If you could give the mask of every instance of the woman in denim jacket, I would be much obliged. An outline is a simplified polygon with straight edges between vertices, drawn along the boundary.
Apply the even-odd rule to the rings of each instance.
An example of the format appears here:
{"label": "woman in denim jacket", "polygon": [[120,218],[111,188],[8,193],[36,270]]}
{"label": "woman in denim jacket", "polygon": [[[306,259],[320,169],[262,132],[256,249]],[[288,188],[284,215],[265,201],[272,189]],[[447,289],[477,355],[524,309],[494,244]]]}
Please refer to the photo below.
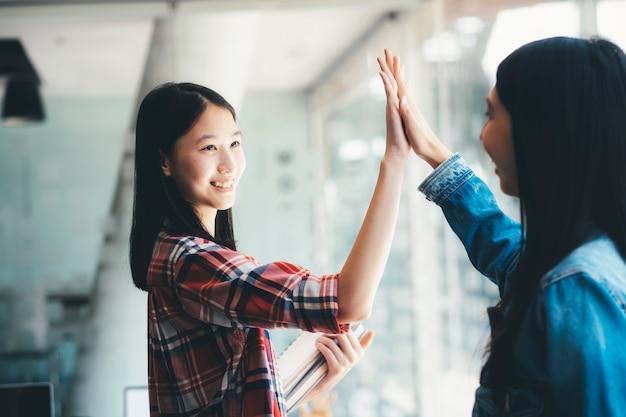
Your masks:
{"label": "woman in denim jacket", "polygon": [[494,163],[503,193],[520,198],[521,224],[504,215],[491,192],[460,157],[442,145],[410,98],[400,61],[395,56],[393,72],[399,87],[400,109],[413,150],[436,170],[419,187],[426,197],[441,207],[451,227],[463,243],[474,266],[498,286],[502,300],[488,310],[491,328],[491,337],[472,416],[625,416],[626,408],[626,57],[621,49],[607,40],[558,37],[532,42],[516,50],[499,65],[496,84],[487,96],[487,118],[479,138]]}

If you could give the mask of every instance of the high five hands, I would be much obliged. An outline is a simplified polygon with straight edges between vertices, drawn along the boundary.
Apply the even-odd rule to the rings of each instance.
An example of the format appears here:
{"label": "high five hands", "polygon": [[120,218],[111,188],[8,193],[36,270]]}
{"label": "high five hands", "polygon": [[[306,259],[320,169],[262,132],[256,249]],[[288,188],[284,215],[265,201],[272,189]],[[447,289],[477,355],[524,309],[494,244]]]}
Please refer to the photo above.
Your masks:
{"label": "high five hands", "polygon": [[398,59],[385,50],[385,54],[384,58],[378,57],[377,60],[381,69],[379,73],[382,79],[384,85],[386,96],[386,115],[387,137],[386,154],[389,153],[395,154],[404,160],[411,149],[404,133],[404,128],[401,116],[400,117],[399,106],[401,94],[396,78],[395,73],[400,71],[400,64]]}
{"label": "high five hands", "polygon": [[380,74],[384,84],[387,100],[387,119],[388,133],[391,125],[395,130],[397,121],[395,120],[396,114],[400,115],[404,126],[403,131],[410,146],[417,155],[435,168],[453,154],[448,148],[443,145],[419,110],[409,88],[409,84],[405,75],[405,67],[398,56],[394,56],[389,50],[385,48],[383,57],[378,57],[377,60],[381,69]]}
{"label": "high five hands", "polygon": [[[389,50],[384,49],[384,57],[377,58],[380,68],[379,74],[383,82],[386,95],[386,122],[387,128],[386,147],[383,162],[400,170],[411,150],[435,167],[453,154],[438,139],[419,110],[411,94],[404,72],[404,67],[398,56],[393,56]],[[371,343],[374,334],[371,330],[360,341],[350,332],[346,334],[321,336],[317,341],[318,348],[326,359],[329,369],[326,375],[305,398],[304,402],[334,387],[356,363],[358,363]],[[373,196],[372,205],[377,206],[396,198],[391,195],[381,195],[379,199]],[[387,218],[390,211],[397,211],[397,207],[382,210]],[[344,276],[344,283],[348,274],[345,265],[340,274]],[[365,269],[370,270],[374,267],[369,266]],[[381,235],[377,231],[374,235]],[[354,292],[352,287],[350,292]]]}

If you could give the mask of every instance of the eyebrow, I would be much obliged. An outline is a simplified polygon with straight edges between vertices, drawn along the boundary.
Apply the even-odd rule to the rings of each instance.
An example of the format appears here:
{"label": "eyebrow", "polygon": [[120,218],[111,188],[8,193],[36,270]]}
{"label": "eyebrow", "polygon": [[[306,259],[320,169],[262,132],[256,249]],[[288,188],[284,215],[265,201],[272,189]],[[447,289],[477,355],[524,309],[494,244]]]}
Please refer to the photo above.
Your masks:
{"label": "eyebrow", "polygon": [[[211,134],[205,134],[196,139],[199,141],[207,139],[214,139],[218,136]],[[242,132],[238,130],[238,131],[233,132],[230,137],[232,138],[236,136],[242,136]]]}

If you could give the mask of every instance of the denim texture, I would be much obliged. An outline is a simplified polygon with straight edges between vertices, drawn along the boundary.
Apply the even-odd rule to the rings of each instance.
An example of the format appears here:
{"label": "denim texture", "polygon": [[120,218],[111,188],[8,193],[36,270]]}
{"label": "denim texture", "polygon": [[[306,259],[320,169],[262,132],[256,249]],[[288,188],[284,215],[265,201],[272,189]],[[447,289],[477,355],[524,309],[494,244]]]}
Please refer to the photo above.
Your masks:
{"label": "denim texture", "polygon": [[[527,310],[511,354],[510,375],[504,388],[504,398],[495,399],[492,388],[480,385],[476,392],[472,417],[518,416],[603,416],[626,416],[626,265],[608,236],[602,235],[577,248],[543,277]],[[460,154],[455,154],[437,168],[418,188],[426,198],[440,206],[449,224],[464,246],[473,265],[496,285],[502,295],[508,286],[507,278],[517,265],[521,231],[521,225],[501,211],[493,194],[466,164]]]}

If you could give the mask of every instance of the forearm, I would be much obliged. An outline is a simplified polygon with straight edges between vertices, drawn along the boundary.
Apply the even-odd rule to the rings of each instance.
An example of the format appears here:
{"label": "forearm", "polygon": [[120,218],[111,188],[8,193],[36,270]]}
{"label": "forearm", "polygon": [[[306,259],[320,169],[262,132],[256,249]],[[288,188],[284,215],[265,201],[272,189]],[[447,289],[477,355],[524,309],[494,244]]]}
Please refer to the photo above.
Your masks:
{"label": "forearm", "polygon": [[444,145],[433,135],[433,140],[422,146],[420,150],[421,152],[418,156],[430,165],[435,170],[439,165],[445,161],[454,154],[453,152]]}
{"label": "forearm", "polygon": [[338,294],[339,311],[338,318],[340,323],[354,322],[363,320],[369,316],[372,303],[388,258],[396,225],[405,164],[405,160],[397,158],[390,157],[382,159],[378,178],[374,193],[362,225],[354,243],[353,247],[339,275]]}
{"label": "forearm", "polygon": [[500,290],[504,291],[507,277],[514,269],[517,263],[521,234],[521,225],[505,214],[500,208],[495,197],[484,182],[477,177],[460,156],[457,154],[444,162],[420,184],[419,189],[428,199],[441,207],[451,228],[463,244],[473,265],[483,274],[489,277],[500,286]]}

